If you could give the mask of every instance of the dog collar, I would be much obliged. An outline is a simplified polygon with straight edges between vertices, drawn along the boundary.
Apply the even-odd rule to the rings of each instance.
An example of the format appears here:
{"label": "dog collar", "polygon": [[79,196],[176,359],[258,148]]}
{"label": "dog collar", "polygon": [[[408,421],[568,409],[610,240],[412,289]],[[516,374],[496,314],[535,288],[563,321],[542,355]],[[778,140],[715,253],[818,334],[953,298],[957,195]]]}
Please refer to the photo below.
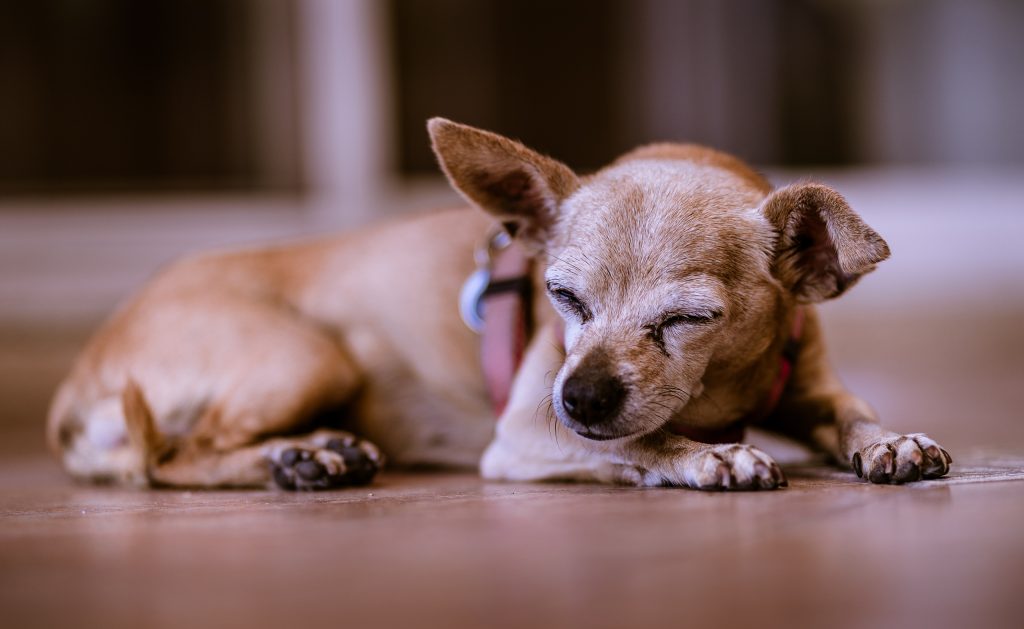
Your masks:
{"label": "dog collar", "polygon": [[460,312],[466,325],[480,334],[481,362],[486,386],[496,414],[500,416],[507,404],[514,378],[522,359],[532,329],[532,282],[530,276],[531,263],[523,250],[513,242],[506,232],[500,231],[491,235],[484,246],[478,248],[475,254],[477,269],[465,282],[460,293]]}
{"label": "dog collar", "polygon": [[782,397],[793,372],[795,364],[801,350],[803,333],[806,314],[805,307],[797,306],[794,311],[788,336],[782,349],[778,371],[767,398],[751,419],[751,423],[764,419],[769,414],[776,408]]}

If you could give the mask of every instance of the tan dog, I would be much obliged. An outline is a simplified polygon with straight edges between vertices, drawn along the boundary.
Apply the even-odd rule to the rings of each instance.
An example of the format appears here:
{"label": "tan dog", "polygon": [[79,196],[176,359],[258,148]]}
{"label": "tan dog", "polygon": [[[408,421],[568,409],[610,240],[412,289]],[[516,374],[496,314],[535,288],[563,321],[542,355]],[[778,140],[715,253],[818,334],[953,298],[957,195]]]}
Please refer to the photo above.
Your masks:
{"label": "tan dog", "polygon": [[[663,144],[640,148],[587,178],[506,138],[435,118],[428,126],[440,162],[456,189],[496,219],[535,258],[534,332],[496,431],[478,361],[479,339],[460,322],[456,305],[461,283],[473,270],[473,253],[496,223],[482,213],[468,208],[409,219],[360,233],[285,247],[198,256],[171,267],[113,316],[91,342],[55,398],[49,421],[49,438],[73,476],[175,486],[268,486],[322,488],[369,481],[382,460],[377,447],[402,464],[476,464],[491,479],[534,480],[563,479],[715,489],[775,488],[786,481],[771,457],[749,445],[698,442],[699,435],[733,435],[738,422],[750,420],[809,444],[876,483],[897,483],[945,475],[952,459],[923,434],[901,435],[882,429],[869,406],[843,389],[828,367],[812,303],[838,296],[889,254],[886,243],[853,212],[839,194],[820,184],[799,184],[773,191],[765,180],[731,156],[696,146]],[[360,436],[319,428],[340,423]]]}

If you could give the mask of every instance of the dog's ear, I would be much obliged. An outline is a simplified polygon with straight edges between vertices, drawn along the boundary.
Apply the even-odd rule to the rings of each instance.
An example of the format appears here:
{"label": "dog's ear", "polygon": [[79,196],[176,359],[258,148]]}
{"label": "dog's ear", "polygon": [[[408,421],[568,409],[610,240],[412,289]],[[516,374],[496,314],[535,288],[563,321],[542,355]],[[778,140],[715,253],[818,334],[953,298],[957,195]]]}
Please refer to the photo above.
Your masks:
{"label": "dog's ear", "polygon": [[773,270],[777,278],[803,303],[814,303],[835,297],[841,294],[878,263],[891,255],[887,243],[855,213],[840,194],[825,185],[806,183],[784,187],[771,193],[762,205],[763,213],[778,233]]}
{"label": "dog's ear", "polygon": [[445,173],[454,187],[470,201],[496,217],[507,231],[534,252],[541,250],[556,219],[560,203],[580,186],[578,178],[566,165],[537,153],[514,141],[496,134],[439,118],[431,118],[427,124],[433,148]]}

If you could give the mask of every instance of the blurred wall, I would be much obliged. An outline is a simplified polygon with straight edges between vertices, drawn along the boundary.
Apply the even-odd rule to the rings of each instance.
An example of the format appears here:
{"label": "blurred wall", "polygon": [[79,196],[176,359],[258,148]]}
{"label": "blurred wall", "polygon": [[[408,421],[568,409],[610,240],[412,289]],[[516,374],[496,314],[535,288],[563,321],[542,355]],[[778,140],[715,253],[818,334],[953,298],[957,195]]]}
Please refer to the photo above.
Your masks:
{"label": "blurred wall", "polygon": [[1014,0],[936,0],[905,0],[894,2],[868,2],[856,7],[865,35],[864,62],[857,76],[862,154],[864,161],[893,163],[1016,164],[1024,163],[1024,125],[1018,120],[1024,108],[1024,80],[1020,66],[1024,56],[1024,3]]}
{"label": "blurred wall", "polygon": [[1024,85],[1015,66],[1024,56],[1024,3],[1008,0],[784,0],[562,0],[554,3],[541,0],[392,0],[390,4],[399,154],[396,161],[402,172],[430,172],[435,166],[421,134],[425,117],[443,114],[521,138],[582,168],[597,167],[639,143],[663,140],[699,141],[727,150],[757,163],[776,165],[855,165],[889,163],[947,164],[1024,162],[1024,126],[1014,122],[1024,106]]}
{"label": "blurred wall", "polygon": [[104,0],[96,2],[46,0],[38,2],[7,2],[0,4],[0,69],[4,92],[0,107],[0,194],[67,194],[135,190],[268,190],[297,188],[302,181],[298,136],[295,4],[287,2],[247,2],[243,0]]}
{"label": "blurred wall", "polygon": [[595,168],[638,143],[669,139],[707,143],[769,165],[1024,162],[1024,126],[1015,122],[1024,105],[1024,85],[1016,65],[1024,55],[1024,3],[1011,0],[557,0],[334,0],[97,0],[42,0],[0,4],[0,68],[5,94],[0,107],[0,196],[123,191],[226,191],[301,192],[398,174],[437,174],[422,125],[431,115],[444,115],[517,136],[582,168]]}
{"label": "blurred wall", "polygon": [[[423,126],[427,116],[444,115],[517,137],[585,171],[640,142],[669,139],[708,142],[773,170],[778,180],[815,172],[867,204],[857,209],[893,231],[900,259],[920,262],[895,275],[886,299],[914,294],[920,284],[910,276],[934,269],[1004,284],[1023,264],[1015,257],[1021,229],[1019,177],[1024,157],[1024,83],[1016,66],[1024,56],[1024,3],[1009,0],[401,0],[95,0],[40,0],[0,4],[0,77],[0,319],[96,318],[162,264],[186,251],[348,228],[394,214],[457,201],[435,170]],[[921,222],[942,233],[921,234]],[[927,294],[943,296],[935,281]],[[963,224],[962,211],[977,219]]]}

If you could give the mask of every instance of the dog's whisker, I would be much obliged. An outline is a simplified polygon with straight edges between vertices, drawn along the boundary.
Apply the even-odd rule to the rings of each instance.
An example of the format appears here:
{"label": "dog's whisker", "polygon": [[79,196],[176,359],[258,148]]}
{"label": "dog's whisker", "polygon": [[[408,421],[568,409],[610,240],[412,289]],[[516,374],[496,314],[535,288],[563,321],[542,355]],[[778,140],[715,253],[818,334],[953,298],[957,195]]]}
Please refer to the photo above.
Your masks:
{"label": "dog's whisker", "polygon": [[549,393],[543,397],[535,409],[533,417],[534,424],[536,424],[542,414],[546,419],[546,417],[550,411],[551,403],[551,394]]}
{"label": "dog's whisker", "polygon": [[553,409],[552,400],[552,393],[548,392],[541,400],[535,409],[533,417],[534,425],[543,419],[547,426],[549,434],[559,448],[556,422],[558,422]]}

